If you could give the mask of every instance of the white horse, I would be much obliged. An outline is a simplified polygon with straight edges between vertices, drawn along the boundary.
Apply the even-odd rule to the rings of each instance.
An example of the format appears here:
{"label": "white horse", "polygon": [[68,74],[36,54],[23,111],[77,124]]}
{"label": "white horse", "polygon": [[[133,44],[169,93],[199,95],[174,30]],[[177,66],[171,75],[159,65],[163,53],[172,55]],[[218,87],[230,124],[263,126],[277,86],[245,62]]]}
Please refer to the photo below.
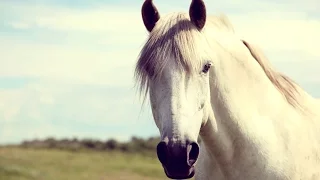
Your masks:
{"label": "white horse", "polygon": [[[246,40],[237,37],[230,22],[223,16],[207,17],[204,2],[200,0],[193,0],[188,13],[173,13],[161,18],[152,0],[146,0],[142,7],[142,15],[144,24],[149,33],[148,39],[141,51],[136,67],[135,75],[142,91],[149,94],[153,116],[161,135],[161,141],[157,147],[157,154],[167,176],[172,179],[186,179],[194,177],[198,180],[301,180],[320,180],[320,110],[319,101],[309,95],[300,87],[287,77],[273,69],[267,59],[259,49]],[[200,145],[196,142],[199,136],[202,140]]]}

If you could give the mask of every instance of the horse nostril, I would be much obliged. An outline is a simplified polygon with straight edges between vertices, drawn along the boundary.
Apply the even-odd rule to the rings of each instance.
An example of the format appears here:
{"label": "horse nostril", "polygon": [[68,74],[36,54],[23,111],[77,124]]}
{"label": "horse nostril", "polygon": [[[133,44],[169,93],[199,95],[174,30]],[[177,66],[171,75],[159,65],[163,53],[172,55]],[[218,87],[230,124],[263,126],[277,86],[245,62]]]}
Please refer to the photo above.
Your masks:
{"label": "horse nostril", "polygon": [[167,145],[166,143],[162,141],[163,142],[160,142],[157,146],[157,155],[159,160],[162,164],[166,164],[167,160],[167,153],[168,155],[167,151],[168,153]]}
{"label": "horse nostril", "polygon": [[188,157],[187,162],[189,166],[193,166],[197,160],[197,159],[199,155],[199,145],[195,142],[194,142],[190,144],[189,143],[187,151],[188,155]]}

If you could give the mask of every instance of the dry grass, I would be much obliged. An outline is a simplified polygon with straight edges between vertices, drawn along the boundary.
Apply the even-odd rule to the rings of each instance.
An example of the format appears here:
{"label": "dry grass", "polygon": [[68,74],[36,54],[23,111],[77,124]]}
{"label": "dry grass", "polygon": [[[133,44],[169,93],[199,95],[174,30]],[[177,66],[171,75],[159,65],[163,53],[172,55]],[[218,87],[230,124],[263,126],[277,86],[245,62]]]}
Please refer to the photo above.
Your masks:
{"label": "dry grass", "polygon": [[130,154],[118,152],[91,152],[87,151],[77,152],[54,150],[39,149],[5,148],[0,148],[0,180],[89,180],[167,180],[159,162],[155,157],[137,154]]}

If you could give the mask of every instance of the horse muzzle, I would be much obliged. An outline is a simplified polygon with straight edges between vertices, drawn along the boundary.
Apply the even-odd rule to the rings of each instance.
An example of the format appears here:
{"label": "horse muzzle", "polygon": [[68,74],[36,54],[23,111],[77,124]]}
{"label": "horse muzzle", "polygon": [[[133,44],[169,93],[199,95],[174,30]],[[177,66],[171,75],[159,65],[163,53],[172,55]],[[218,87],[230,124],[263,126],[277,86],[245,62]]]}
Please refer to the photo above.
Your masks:
{"label": "horse muzzle", "polygon": [[193,177],[195,173],[195,169],[194,166],[198,158],[199,154],[199,147],[198,143],[194,142],[185,144],[177,143],[173,143],[162,141],[157,145],[157,152],[158,158],[161,163],[168,178],[175,179],[188,179]]}

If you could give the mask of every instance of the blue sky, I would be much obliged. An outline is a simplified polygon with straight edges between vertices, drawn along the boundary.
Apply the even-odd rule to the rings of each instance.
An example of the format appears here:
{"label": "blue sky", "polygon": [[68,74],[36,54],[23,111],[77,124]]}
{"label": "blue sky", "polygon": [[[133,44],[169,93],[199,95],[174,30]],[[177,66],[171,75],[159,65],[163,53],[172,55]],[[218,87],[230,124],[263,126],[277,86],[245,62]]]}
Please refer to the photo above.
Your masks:
{"label": "blue sky", "polygon": [[[147,36],[147,32],[142,23],[140,11],[143,0],[89,0],[14,0],[2,0],[0,6],[0,143],[16,143],[26,139],[41,138],[52,136],[59,138],[68,137],[93,138],[102,139],[115,138],[119,140],[126,140],[133,135],[145,137],[159,134],[154,124],[148,104],[142,107],[134,86],[133,71],[138,53]],[[305,88],[313,96],[320,97],[320,81],[319,77],[320,63],[320,15],[319,11],[320,3],[315,0],[300,1],[294,0],[271,1],[267,0],[232,0],[220,1],[207,0],[206,4],[210,14],[225,13],[233,23],[238,34],[260,45],[276,68],[291,77]],[[161,14],[176,11],[183,11],[188,12],[189,1],[154,0]]]}

